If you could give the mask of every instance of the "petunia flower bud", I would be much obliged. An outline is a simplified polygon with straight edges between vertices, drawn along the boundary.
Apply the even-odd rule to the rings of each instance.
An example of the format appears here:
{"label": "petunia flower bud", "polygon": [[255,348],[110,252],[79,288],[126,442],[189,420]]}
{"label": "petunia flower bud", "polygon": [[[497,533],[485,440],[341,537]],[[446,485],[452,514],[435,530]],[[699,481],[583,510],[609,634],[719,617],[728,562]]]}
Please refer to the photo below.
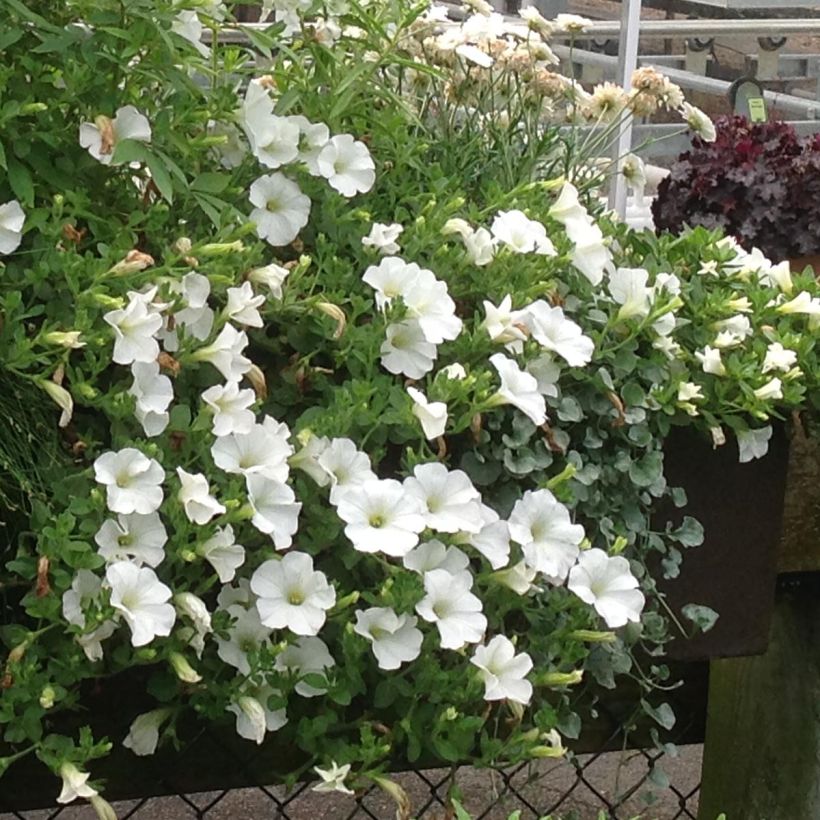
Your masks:
{"label": "petunia flower bud", "polygon": [[66,389],[50,380],[41,380],[38,383],[42,388],[57,405],[62,411],[58,426],[62,428],[66,427],[72,418],[74,405],[72,396]]}
{"label": "petunia flower bud", "polygon": [[115,810],[108,801],[98,795],[90,797],[90,802],[100,820],[117,820],[117,816]]}
{"label": "petunia flower bud", "polygon": [[54,331],[44,334],[43,339],[46,343],[64,347],[70,349],[78,349],[87,346],[85,342],[80,341],[81,335],[80,331]]}
{"label": "petunia flower bud", "polygon": [[336,328],[333,334],[333,340],[341,338],[346,326],[346,317],[344,312],[337,305],[327,302],[319,302],[317,306],[319,310],[329,316],[336,321]]}
{"label": "petunia flower bud", "polygon": [[149,267],[154,265],[155,261],[152,256],[137,249],[133,249],[127,253],[124,259],[114,265],[107,273],[116,276],[126,275],[142,271]]}
{"label": "petunia flower bud", "polygon": [[169,661],[177,677],[183,682],[192,684],[200,682],[202,678],[190,665],[185,657],[177,652],[173,652],[169,657]]}

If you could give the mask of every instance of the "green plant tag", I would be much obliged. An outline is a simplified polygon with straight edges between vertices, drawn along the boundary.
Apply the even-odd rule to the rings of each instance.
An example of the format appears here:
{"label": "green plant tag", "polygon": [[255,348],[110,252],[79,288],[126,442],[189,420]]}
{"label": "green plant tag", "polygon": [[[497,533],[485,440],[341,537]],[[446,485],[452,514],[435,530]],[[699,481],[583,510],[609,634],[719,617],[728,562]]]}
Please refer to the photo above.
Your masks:
{"label": "green plant tag", "polygon": [[747,102],[748,102],[749,117],[752,122],[767,122],[767,113],[765,101],[763,97],[750,97]]}

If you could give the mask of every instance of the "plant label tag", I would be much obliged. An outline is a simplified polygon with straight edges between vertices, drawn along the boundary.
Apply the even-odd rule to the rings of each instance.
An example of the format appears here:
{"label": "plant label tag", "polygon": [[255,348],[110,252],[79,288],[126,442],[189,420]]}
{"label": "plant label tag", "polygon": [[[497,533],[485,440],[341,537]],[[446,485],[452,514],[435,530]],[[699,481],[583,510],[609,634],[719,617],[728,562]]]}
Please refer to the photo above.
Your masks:
{"label": "plant label tag", "polygon": [[749,117],[752,122],[767,122],[767,113],[765,101],[763,97],[749,97],[747,101],[748,105]]}

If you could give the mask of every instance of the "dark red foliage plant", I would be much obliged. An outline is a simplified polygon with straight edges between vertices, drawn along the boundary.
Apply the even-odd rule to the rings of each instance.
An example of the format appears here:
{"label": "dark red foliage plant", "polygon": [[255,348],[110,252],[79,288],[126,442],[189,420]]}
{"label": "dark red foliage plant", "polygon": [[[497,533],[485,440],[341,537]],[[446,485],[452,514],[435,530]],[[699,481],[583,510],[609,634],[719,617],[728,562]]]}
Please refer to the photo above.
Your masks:
{"label": "dark red foliage plant", "polygon": [[657,229],[677,232],[686,226],[703,226],[710,229],[719,228],[738,239],[748,250],[755,245],[773,261],[820,253],[820,135],[801,139],[790,125],[778,121],[754,124],[739,116],[721,118],[716,122],[717,138],[712,144],[696,138],[691,149],[680,156],[661,185],[652,209]]}

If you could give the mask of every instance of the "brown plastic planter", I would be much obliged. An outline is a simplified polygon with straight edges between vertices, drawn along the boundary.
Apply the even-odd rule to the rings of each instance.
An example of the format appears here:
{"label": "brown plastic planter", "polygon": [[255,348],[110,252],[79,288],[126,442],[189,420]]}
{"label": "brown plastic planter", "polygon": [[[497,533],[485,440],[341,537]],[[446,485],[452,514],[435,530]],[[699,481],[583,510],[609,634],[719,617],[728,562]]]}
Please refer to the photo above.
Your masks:
{"label": "brown plastic planter", "polygon": [[764,458],[739,464],[737,446],[731,442],[714,450],[709,441],[689,428],[673,430],[664,447],[667,479],[670,485],[685,487],[689,502],[683,510],[663,510],[656,522],[671,520],[678,524],[684,515],[695,516],[705,528],[705,541],[701,546],[686,550],[679,578],[661,582],[670,605],[677,614],[688,603],[707,605],[720,614],[713,629],[691,639],[677,638],[669,646],[669,655],[676,660],[697,660],[759,654],[766,650],[774,600],[777,566],[777,550],[781,534],[789,455],[788,440],[782,425],[775,425],[768,453]]}

